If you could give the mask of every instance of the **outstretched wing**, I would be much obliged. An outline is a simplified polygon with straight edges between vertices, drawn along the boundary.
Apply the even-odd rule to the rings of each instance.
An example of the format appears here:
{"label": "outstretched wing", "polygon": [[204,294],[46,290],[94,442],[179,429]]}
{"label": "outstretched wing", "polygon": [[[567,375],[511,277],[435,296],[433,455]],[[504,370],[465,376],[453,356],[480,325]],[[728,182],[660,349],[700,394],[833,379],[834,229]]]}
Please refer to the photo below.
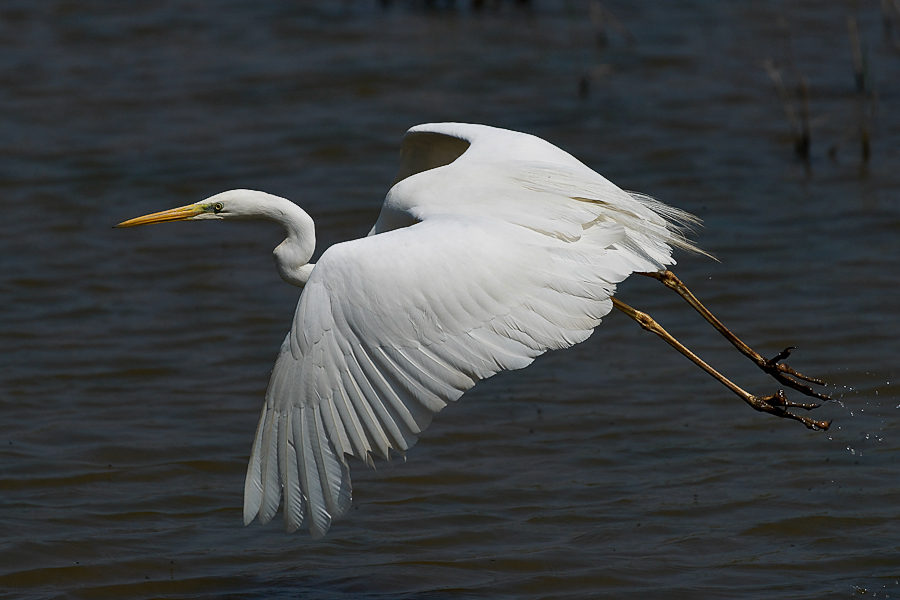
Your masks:
{"label": "outstretched wing", "polygon": [[[439,130],[410,130],[419,160],[403,159],[399,182],[391,190],[372,236],[330,247],[313,269],[272,374],[253,447],[245,487],[244,521],[268,522],[276,513],[283,490],[285,525],[290,532],[306,524],[317,538],[350,507],[350,485],[346,454],[366,461],[409,449],[437,412],[476,383],[500,371],[523,368],[546,350],[566,347],[585,340],[610,308],[615,285],[632,272],[654,270],[672,262],[669,245],[679,239],[650,203],[626,194],[568,155],[535,137],[474,126],[455,137]],[[499,161],[495,156],[504,133],[543,143]],[[514,149],[523,150],[522,139],[513,137]]]}

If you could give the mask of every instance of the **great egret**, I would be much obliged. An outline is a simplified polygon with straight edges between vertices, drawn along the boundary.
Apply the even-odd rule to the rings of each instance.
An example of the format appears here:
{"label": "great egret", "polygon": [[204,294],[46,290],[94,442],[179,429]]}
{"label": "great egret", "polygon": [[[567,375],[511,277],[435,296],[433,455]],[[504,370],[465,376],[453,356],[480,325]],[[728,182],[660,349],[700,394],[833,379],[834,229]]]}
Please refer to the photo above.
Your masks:
{"label": "great egret", "polygon": [[194,204],[125,221],[117,227],[186,220],[265,219],[282,224],[288,237],[273,251],[278,272],[286,282],[303,288],[293,321],[273,369],[251,453],[244,491],[244,522],[270,522],[284,497],[284,523],[289,532],[306,525],[319,538],[351,505],[351,488],[347,454],[371,463],[373,454],[386,459],[391,451],[405,453],[439,410],[478,382],[502,370],[523,368],[547,350],[567,347],[585,340],[614,305],[673,345],[758,410],[801,421],[810,428],[825,429],[829,424],[790,413],[788,407],[816,407],[787,401],[782,392],[765,397],[752,396],[714,371],[643,314],[612,297],[618,283],[634,272],[652,276],[679,292],[736,346],[781,382],[815,398],[828,399],[789,375],[813,382],[780,363],[791,349],[768,361],[748,348],[715,319],[665,267],[674,263],[672,248],[697,250],[681,233],[696,218],[639,193],[626,193],[561,149],[535,136],[481,125],[446,123],[415,126],[402,139],[399,174],[368,237],[331,246],[316,265],[309,263],[315,249],[314,221],[289,200],[258,191],[232,189]]}

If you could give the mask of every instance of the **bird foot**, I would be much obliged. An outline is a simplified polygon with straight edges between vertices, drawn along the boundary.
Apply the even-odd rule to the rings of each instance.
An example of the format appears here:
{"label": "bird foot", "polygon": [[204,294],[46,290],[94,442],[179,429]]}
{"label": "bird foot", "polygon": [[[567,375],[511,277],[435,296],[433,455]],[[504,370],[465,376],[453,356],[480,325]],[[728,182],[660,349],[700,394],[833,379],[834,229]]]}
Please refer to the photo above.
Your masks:
{"label": "bird foot", "polygon": [[[800,373],[781,361],[787,359],[796,347],[791,346],[784,349],[774,357],[767,360],[763,359],[759,364],[761,369],[781,383],[808,396],[825,401],[832,400],[831,396],[817,391],[810,386],[800,382],[800,380],[819,385],[826,385],[822,380],[806,376]],[[793,403],[789,405],[808,409],[817,408],[819,404],[799,404]]]}
{"label": "bird foot", "polygon": [[818,431],[821,430],[826,430],[831,426],[831,421],[820,421],[790,412],[786,408],[801,408],[807,410],[812,410],[819,407],[821,404],[807,403],[799,403],[791,401],[787,399],[783,390],[779,390],[774,394],[763,397],[751,396],[746,400],[755,410],[768,413],[781,418],[787,418],[799,421],[804,424],[807,428]]}

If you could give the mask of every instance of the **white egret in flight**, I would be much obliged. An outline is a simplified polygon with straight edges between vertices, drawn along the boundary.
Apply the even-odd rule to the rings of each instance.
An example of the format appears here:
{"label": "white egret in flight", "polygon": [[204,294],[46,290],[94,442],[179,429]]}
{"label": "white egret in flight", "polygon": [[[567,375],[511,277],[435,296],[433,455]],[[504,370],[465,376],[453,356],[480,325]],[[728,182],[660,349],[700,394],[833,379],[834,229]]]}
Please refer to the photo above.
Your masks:
{"label": "white egret in flight", "polygon": [[523,368],[544,352],[582,342],[615,306],[666,340],[759,411],[797,420],[814,429],[825,429],[830,424],[795,414],[787,409],[817,407],[788,401],[782,392],[761,398],[747,393],[697,358],[646,315],[613,298],[617,284],[633,273],[655,277],[680,294],[739,349],[780,382],[807,395],[829,399],[794,378],[816,383],[781,363],[790,348],[768,361],[742,343],[699,303],[665,266],[674,264],[673,248],[697,250],[681,233],[696,218],[641,194],[625,192],[562,150],[535,136],[480,125],[446,123],[415,126],[402,138],[399,174],[368,237],[331,246],[316,265],[309,263],[315,248],[314,220],[289,200],[259,191],[231,190],[191,205],[124,221],[119,227],[185,220],[265,219],[281,224],[288,237],[273,251],[278,272],[285,281],[302,288],[294,319],[273,369],[251,453],[244,491],[244,522],[272,520],[283,497],[285,526],[289,532],[306,525],[317,538],[351,507],[351,488],[347,454],[368,462],[410,449],[435,414],[479,381],[503,370]]}

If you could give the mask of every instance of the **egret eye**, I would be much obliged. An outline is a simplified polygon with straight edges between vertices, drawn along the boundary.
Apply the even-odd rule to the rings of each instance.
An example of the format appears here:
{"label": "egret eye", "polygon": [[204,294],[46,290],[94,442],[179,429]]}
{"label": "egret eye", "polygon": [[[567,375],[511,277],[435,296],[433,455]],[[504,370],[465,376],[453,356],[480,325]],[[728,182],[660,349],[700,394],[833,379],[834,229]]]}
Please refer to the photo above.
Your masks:
{"label": "egret eye", "polygon": [[216,202],[213,207],[216,214],[223,210],[224,206],[221,202]]}

